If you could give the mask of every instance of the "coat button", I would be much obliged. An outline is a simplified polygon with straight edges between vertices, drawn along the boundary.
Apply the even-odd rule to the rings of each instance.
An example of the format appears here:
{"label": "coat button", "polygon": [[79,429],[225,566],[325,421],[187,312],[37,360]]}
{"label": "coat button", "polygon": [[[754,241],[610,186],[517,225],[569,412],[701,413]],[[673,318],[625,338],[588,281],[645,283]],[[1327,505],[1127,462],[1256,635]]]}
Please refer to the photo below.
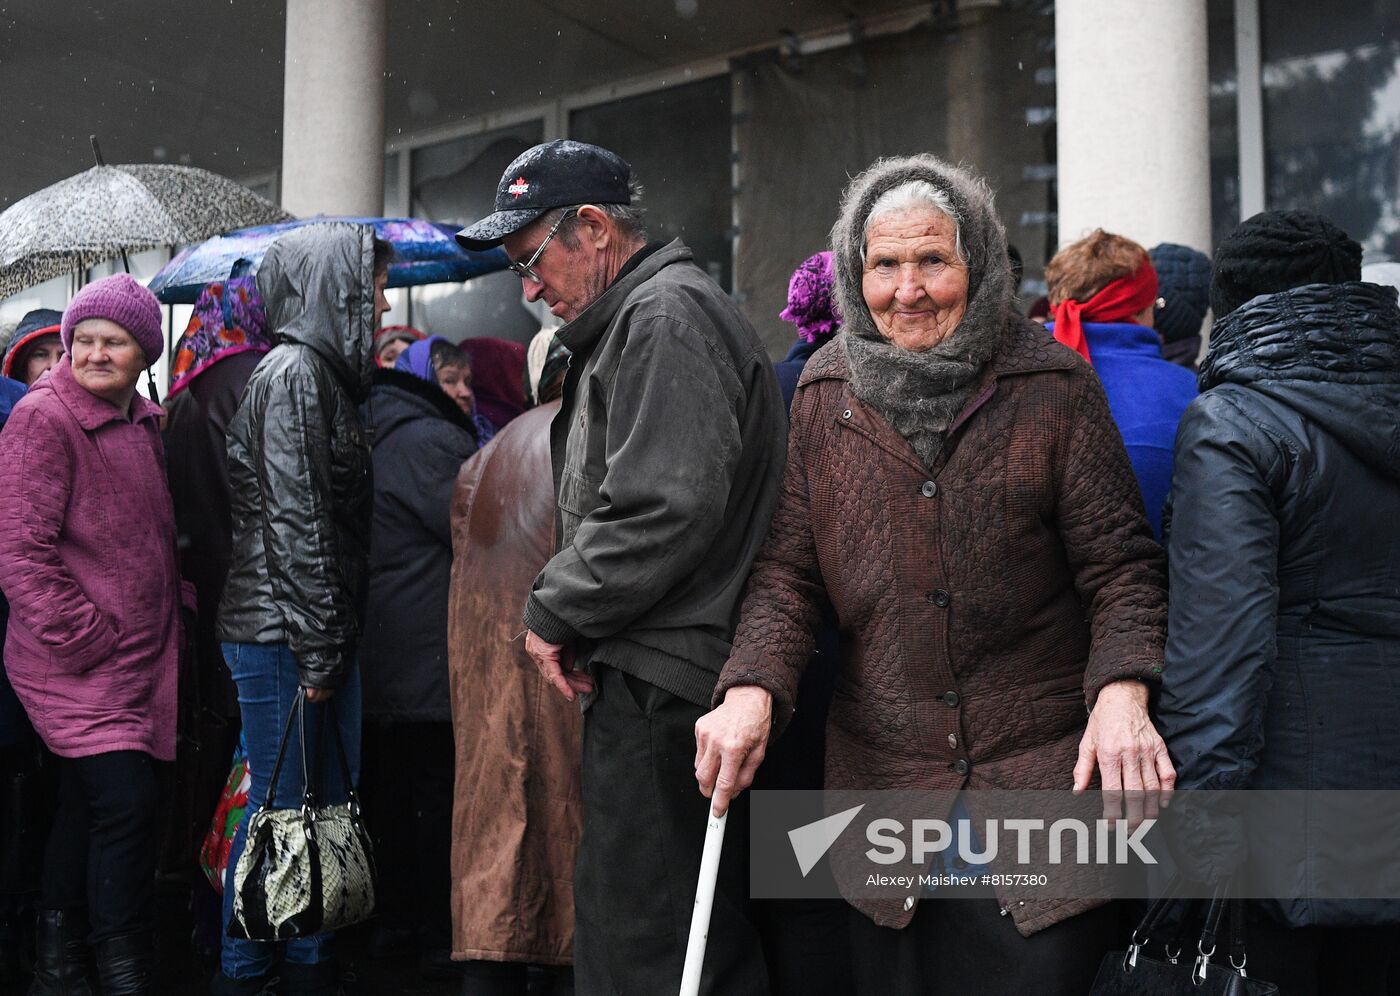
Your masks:
{"label": "coat button", "polygon": [[915,902],[914,896],[907,896],[904,902],[904,910],[908,911],[913,909]]}
{"label": "coat button", "polygon": [[920,490],[922,495],[927,498],[933,498],[937,492],[937,486],[936,482],[930,480],[923,483]]}
{"label": "coat button", "polygon": [[947,738],[948,744],[950,748],[956,749],[958,745],[956,734],[950,733]]}
{"label": "coat button", "polygon": [[970,765],[968,761],[964,759],[959,759],[951,765],[953,771],[960,776],[966,776],[970,770]]}
{"label": "coat button", "polygon": [[948,706],[956,708],[960,702],[960,697],[958,693],[954,691],[947,691],[942,697],[943,702]]}
{"label": "coat button", "polygon": [[941,608],[945,608],[949,606],[951,601],[951,595],[946,589],[937,589],[926,596],[927,600],[936,606]]}
{"label": "coat button", "polygon": [[850,419],[852,416],[852,411],[848,409],[842,413],[842,419]]}

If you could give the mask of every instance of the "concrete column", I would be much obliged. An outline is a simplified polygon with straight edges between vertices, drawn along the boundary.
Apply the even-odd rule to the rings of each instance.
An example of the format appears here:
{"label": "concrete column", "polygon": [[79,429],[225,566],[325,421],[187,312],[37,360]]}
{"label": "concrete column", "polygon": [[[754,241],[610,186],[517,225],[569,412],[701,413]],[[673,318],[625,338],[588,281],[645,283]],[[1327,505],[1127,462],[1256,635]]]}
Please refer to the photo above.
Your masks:
{"label": "concrete column", "polygon": [[1206,0],[1057,0],[1055,7],[1058,166],[1058,235],[1061,246],[1099,227],[1131,238],[1148,248],[1165,240],[1211,251]]}
{"label": "concrete column", "polygon": [[318,214],[379,216],[383,209],[385,137],[384,120],[386,45],[386,0],[287,0],[281,202],[288,211],[302,217]]}

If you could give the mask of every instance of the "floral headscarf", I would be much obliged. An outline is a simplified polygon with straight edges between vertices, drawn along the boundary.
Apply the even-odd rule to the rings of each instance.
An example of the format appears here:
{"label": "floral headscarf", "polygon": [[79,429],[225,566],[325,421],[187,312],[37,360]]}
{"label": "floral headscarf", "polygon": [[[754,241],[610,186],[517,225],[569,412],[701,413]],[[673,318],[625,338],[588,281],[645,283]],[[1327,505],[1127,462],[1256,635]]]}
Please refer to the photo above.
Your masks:
{"label": "floral headscarf", "polygon": [[171,371],[172,382],[167,401],[186,388],[201,373],[219,360],[246,351],[268,352],[274,344],[265,309],[254,277],[239,277],[207,285],[198,298],[186,330],[174,349]]}
{"label": "floral headscarf", "polygon": [[838,331],[842,321],[833,295],[834,277],[831,251],[824,251],[811,256],[798,267],[790,279],[787,306],[778,317],[797,325],[799,336],[811,344]]}

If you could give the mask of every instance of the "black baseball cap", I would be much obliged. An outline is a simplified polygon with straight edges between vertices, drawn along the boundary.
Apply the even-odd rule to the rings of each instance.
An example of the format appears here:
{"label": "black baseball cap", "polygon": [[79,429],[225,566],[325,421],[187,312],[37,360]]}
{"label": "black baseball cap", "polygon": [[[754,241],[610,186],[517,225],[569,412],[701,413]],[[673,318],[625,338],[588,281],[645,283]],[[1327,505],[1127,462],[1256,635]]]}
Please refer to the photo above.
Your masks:
{"label": "black baseball cap", "polygon": [[595,145],[568,140],[558,140],[535,146],[520,155],[506,169],[496,190],[495,212],[456,233],[458,243],[470,250],[484,250],[500,245],[505,237],[523,228],[551,209],[582,204],[631,204],[630,165],[616,154]]}

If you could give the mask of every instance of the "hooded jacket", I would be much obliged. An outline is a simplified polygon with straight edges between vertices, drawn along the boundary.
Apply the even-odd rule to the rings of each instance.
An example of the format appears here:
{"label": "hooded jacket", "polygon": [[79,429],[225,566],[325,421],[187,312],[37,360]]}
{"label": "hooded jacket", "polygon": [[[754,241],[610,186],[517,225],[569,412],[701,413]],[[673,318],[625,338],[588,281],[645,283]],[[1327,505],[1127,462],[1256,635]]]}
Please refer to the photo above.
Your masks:
{"label": "hooded jacket", "polygon": [[24,315],[14,331],[0,359],[0,376],[20,380],[25,372],[19,362],[21,353],[38,339],[46,335],[59,335],[63,312],[52,309],[36,309]]}
{"label": "hooded jacket", "polygon": [[229,642],[287,643],[297,659],[304,686],[338,688],[352,662],[360,635],[367,581],[372,495],[370,448],[356,407],[367,397],[373,365],[373,230],[367,226],[327,223],[307,226],[284,235],[269,249],[258,272],[258,286],[279,344],[263,359],[249,381],[229,429],[228,456],[233,532],[231,567],[220,608],[219,637]]}
{"label": "hooded jacket", "polygon": [[450,722],[452,717],[448,686],[447,603],[452,560],[450,513],[454,483],[461,465],[478,449],[472,420],[434,383],[395,369],[376,370],[369,404],[362,411],[373,441],[374,511],[370,553],[369,601],[360,653],[365,714],[382,720]]}
{"label": "hooded jacket", "polygon": [[[1400,789],[1400,458],[1400,317],[1394,289],[1358,283],[1313,284],[1254,299],[1216,323],[1201,373],[1202,395],[1188,407],[1179,428],[1168,530],[1171,593],[1168,642],[1158,719],[1178,772],[1178,789]],[[1281,905],[1281,915],[1292,925],[1400,921],[1400,902],[1369,904],[1296,898]],[[1318,833],[1296,854],[1252,825],[1248,851],[1299,871],[1295,896],[1307,896],[1326,842]],[[1201,846],[1199,877],[1221,875],[1246,856],[1239,835],[1223,830]]]}

